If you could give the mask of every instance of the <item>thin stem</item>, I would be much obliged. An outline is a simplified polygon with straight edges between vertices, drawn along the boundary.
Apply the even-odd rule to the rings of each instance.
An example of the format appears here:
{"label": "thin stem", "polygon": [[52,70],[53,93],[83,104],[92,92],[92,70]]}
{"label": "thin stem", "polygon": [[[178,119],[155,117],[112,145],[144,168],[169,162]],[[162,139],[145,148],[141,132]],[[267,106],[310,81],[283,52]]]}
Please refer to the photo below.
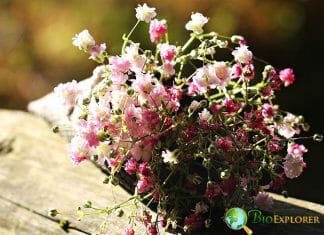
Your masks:
{"label": "thin stem", "polygon": [[196,37],[196,35],[192,34],[188,41],[187,41],[181,49],[182,53],[183,52],[189,47]]}
{"label": "thin stem", "polygon": [[134,26],[126,37],[125,39],[123,36],[124,42],[122,48],[122,52],[120,53],[124,54],[124,52],[126,45],[128,41],[128,40],[134,31],[136,27],[137,27],[140,22],[139,19]]}

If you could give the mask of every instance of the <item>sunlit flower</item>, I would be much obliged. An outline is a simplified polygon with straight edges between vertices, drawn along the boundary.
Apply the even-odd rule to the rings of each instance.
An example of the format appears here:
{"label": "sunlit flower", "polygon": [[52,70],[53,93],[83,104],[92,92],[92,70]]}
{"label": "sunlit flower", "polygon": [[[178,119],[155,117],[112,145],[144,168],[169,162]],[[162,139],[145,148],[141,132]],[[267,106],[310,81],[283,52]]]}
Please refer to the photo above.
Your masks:
{"label": "sunlit flower", "polygon": [[93,46],[95,45],[95,41],[93,37],[92,37],[87,29],[84,30],[78,34],[75,35],[72,39],[72,44],[77,47],[81,50],[88,50]]}
{"label": "sunlit flower", "polygon": [[248,49],[248,46],[244,45],[239,46],[241,47],[236,47],[232,54],[234,56],[235,60],[236,61],[243,64],[247,64],[251,62],[253,57],[253,56],[252,52]]}
{"label": "sunlit flower", "polygon": [[157,42],[164,36],[167,31],[166,21],[164,20],[158,21],[160,20],[155,19],[151,21],[149,30],[150,38],[151,42]]}
{"label": "sunlit flower", "polygon": [[191,19],[185,26],[186,29],[192,31],[197,34],[199,34],[203,33],[203,26],[208,22],[208,18],[204,16],[200,13],[195,13],[191,15]]}
{"label": "sunlit flower", "polygon": [[76,105],[76,101],[78,97],[78,96],[81,92],[78,86],[78,84],[74,79],[72,82],[62,83],[61,82],[58,86],[54,88],[54,92],[57,97],[59,98],[60,102],[68,108],[74,107]]}
{"label": "sunlit flower", "polygon": [[155,8],[147,7],[149,6],[145,3],[142,5],[137,5],[139,6],[135,9],[136,11],[136,18],[140,21],[146,21],[144,22],[149,23],[156,15]]}
{"label": "sunlit flower", "polygon": [[162,151],[162,154],[163,162],[167,163],[176,164],[178,163],[178,161],[177,157],[175,153],[168,150],[164,151]]}
{"label": "sunlit flower", "polygon": [[90,55],[89,59],[96,60],[96,59],[101,57],[106,49],[106,44],[104,43],[102,44],[93,46],[90,50]]}

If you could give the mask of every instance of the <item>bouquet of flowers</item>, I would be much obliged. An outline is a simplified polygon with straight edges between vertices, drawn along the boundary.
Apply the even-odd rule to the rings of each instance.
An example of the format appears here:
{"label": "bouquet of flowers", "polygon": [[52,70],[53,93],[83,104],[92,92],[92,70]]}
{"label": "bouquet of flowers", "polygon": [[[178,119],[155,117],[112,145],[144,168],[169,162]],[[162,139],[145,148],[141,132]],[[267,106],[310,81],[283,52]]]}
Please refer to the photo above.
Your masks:
{"label": "bouquet of flowers", "polygon": [[[110,55],[106,50],[106,44],[97,44],[88,31],[84,30],[73,38],[73,45],[90,55],[89,59],[96,61],[100,64],[94,71],[92,86],[82,90],[76,81],[60,84],[54,90],[71,117],[74,126],[75,134],[69,145],[69,154],[75,166],[86,160],[92,160],[110,170],[110,175],[106,182],[118,183],[118,172],[123,172],[131,177],[134,183],[133,194],[125,203],[131,203],[134,207],[133,213],[129,216],[129,226],[125,230],[126,235],[134,234],[133,227],[138,223],[144,223],[148,234],[157,234],[159,227],[165,227],[186,232],[197,231],[211,226],[216,215],[222,215],[227,208],[238,206],[243,208],[255,206],[265,210],[271,208],[272,198],[263,191],[269,189],[280,190],[287,179],[297,178],[306,166],[303,156],[308,150],[299,140],[312,137],[317,142],[323,138],[319,135],[308,137],[295,137],[309,128],[302,117],[280,109],[274,102],[275,92],[294,83],[295,75],[291,68],[279,70],[266,63],[262,74],[255,74],[254,61],[265,63],[252,55],[243,36],[226,37],[214,32],[205,33],[203,27],[209,20],[200,13],[193,13],[185,28],[191,32],[189,40],[183,45],[173,45],[168,39],[168,28],[166,20],[157,20],[155,9],[143,4],[136,8],[137,22],[128,35],[123,35],[123,44],[120,55]],[[140,44],[131,40],[131,36],[137,25],[143,22],[149,24],[149,38],[156,48],[152,51],[142,48]],[[143,201],[150,205],[156,212],[156,217],[138,204]],[[101,213],[110,213],[120,208],[120,204],[114,207],[101,209]],[[84,207],[91,211],[92,206],[89,201]]]}

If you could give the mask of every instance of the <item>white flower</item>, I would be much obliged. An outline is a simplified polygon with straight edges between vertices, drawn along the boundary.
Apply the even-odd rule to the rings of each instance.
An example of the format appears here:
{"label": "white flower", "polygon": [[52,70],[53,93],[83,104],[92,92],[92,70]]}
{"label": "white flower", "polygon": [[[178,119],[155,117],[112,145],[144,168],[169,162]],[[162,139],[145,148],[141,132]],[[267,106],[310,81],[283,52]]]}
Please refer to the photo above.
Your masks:
{"label": "white flower", "polygon": [[73,81],[65,83],[61,83],[57,86],[54,89],[54,93],[61,103],[67,107],[68,108],[74,107],[76,105],[77,99],[81,92],[79,88],[78,84],[74,79]]}
{"label": "white flower", "polygon": [[84,30],[78,34],[75,35],[72,39],[72,44],[77,47],[81,50],[86,50],[95,45],[95,41],[93,37],[92,37],[87,29]]}
{"label": "white flower", "polygon": [[168,150],[164,151],[162,151],[162,154],[163,162],[167,163],[170,162],[170,163],[177,164],[178,162],[178,160],[174,152],[172,152]]}
{"label": "white flower", "polygon": [[199,112],[199,122],[201,123],[205,123],[207,122],[212,118],[212,114],[205,108],[204,109],[200,114]]}
{"label": "white flower", "polygon": [[136,11],[136,18],[140,21],[146,21],[144,22],[149,23],[156,15],[155,8],[149,8],[145,2],[142,6],[140,5],[135,9]]}
{"label": "white flower", "polygon": [[233,57],[234,55],[235,61],[245,64],[247,64],[252,60],[253,56],[252,52],[249,49],[248,51],[248,46],[242,45],[240,47],[236,47],[232,53]]}
{"label": "white flower", "polygon": [[204,25],[208,22],[208,18],[204,16],[200,13],[195,13],[191,15],[191,19],[185,26],[186,29],[189,30],[193,31],[194,33],[199,34],[203,33],[203,29],[202,29]]}
{"label": "white flower", "polygon": [[290,138],[294,136],[295,134],[299,134],[300,131],[299,128],[294,128],[294,125],[299,123],[297,122],[299,122],[297,117],[294,115],[290,113],[288,113],[284,118],[282,123],[281,123],[277,126],[278,130],[278,133],[286,138]]}
{"label": "white flower", "polygon": [[129,60],[131,63],[131,70],[135,72],[139,72],[142,71],[146,61],[146,57],[144,55],[140,55],[138,51],[139,51],[139,44],[137,44],[133,43],[125,48],[125,58]]}

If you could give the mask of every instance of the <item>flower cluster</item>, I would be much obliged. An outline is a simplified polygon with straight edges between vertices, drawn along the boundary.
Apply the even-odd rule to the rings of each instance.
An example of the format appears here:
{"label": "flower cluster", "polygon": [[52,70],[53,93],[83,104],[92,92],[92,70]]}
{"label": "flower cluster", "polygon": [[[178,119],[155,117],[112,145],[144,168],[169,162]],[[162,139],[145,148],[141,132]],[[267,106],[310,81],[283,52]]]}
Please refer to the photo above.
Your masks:
{"label": "flower cluster", "polygon": [[[84,30],[73,38],[73,45],[89,54],[89,58],[100,63],[95,72],[98,77],[97,83],[90,92],[83,92],[76,81],[60,85],[54,90],[63,104],[77,114],[73,119],[75,134],[69,145],[69,153],[75,166],[88,159],[94,160],[111,171],[111,181],[121,170],[135,179],[133,200],[136,209],[130,218],[131,224],[125,229],[125,234],[134,234],[133,225],[139,221],[146,226],[148,234],[157,234],[158,226],[176,229],[183,229],[187,232],[199,230],[213,222],[211,215],[232,206],[246,207],[253,203],[260,208],[269,209],[273,200],[263,191],[267,189],[280,190],[287,180],[298,177],[306,166],[303,158],[308,149],[298,142],[298,135],[308,127],[302,117],[283,110],[274,104],[275,93],[284,87],[291,85],[295,80],[294,72],[290,68],[279,70],[269,65],[265,66],[262,74],[256,74],[254,68],[255,59],[244,38],[240,36],[225,37],[214,32],[204,33],[204,26],[209,20],[200,13],[193,13],[185,28],[192,32],[188,41],[183,45],[174,45],[168,41],[168,32],[167,21],[156,19],[156,11],[145,4],[136,8],[137,25],[142,21],[149,24],[148,29],[149,38],[156,46],[154,51],[147,50],[129,39],[135,28],[125,37],[121,55],[108,55],[105,44],[97,44],[88,31]],[[137,202],[144,198],[153,201],[158,217],[153,217],[148,210],[141,211]],[[232,59],[226,62],[218,56],[217,50],[228,51]]]}

